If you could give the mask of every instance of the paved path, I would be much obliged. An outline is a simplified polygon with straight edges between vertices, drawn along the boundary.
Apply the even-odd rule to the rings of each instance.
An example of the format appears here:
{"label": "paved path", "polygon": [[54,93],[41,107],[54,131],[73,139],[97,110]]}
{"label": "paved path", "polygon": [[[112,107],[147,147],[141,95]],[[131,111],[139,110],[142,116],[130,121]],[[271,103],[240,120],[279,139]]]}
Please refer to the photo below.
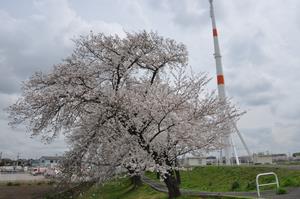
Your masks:
{"label": "paved path", "polygon": [[[181,193],[184,195],[197,196],[203,197],[216,196],[237,196],[249,198],[257,198],[257,192],[202,192],[190,190],[181,189]],[[289,188],[287,189],[288,193],[283,195],[276,195],[275,190],[264,191],[260,194],[262,198],[273,199],[300,199],[300,188]],[[145,176],[142,176],[142,181],[150,186],[154,189],[161,192],[168,192],[167,187],[162,183],[153,180]]]}
{"label": "paved path", "polygon": [[26,173],[0,173],[0,184],[1,182],[5,182],[22,181],[41,181],[46,180],[44,176],[42,175],[34,176],[30,174]]}

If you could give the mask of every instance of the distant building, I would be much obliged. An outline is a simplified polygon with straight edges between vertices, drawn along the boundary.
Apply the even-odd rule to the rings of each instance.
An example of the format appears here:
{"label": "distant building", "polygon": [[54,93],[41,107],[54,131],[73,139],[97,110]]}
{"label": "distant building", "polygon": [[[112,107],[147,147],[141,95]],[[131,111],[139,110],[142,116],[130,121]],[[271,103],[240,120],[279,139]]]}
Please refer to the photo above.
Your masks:
{"label": "distant building", "polygon": [[40,166],[40,161],[35,159],[29,159],[29,163],[31,167],[36,167]]}
{"label": "distant building", "polygon": [[206,165],[206,158],[204,157],[186,157],[180,160],[180,165],[185,167],[194,166],[201,166]]}
{"label": "distant building", "polygon": [[268,154],[254,154],[253,157],[253,163],[256,164],[271,164],[273,163],[273,159],[272,155]]}
{"label": "distant building", "polygon": [[193,166],[199,166],[212,165],[216,165],[218,162],[217,158],[215,156],[211,156],[205,157],[193,156],[195,157],[186,157],[180,160],[179,161],[181,165],[182,166],[186,167]]}
{"label": "distant building", "polygon": [[300,161],[300,152],[296,152],[298,153],[293,153],[293,154],[292,157],[293,155],[293,160],[298,161]]}
{"label": "distant building", "polygon": [[61,161],[63,157],[61,156],[42,156],[39,160],[39,166],[44,167],[50,167],[52,168],[57,166],[60,161]]}
{"label": "distant building", "polygon": [[218,163],[218,161],[216,157],[214,156],[210,156],[206,157],[206,165],[214,165]]}
{"label": "distant building", "polygon": [[288,161],[288,157],[287,154],[272,154],[272,161],[275,162],[281,162]]}
{"label": "distant building", "polygon": [[14,164],[13,160],[12,160],[8,158],[2,158],[0,162],[0,166],[10,166],[14,165]]}
{"label": "distant building", "polygon": [[[252,163],[252,161],[250,157],[248,156],[239,156],[238,159],[239,159],[239,163],[242,164],[247,164]],[[236,164],[236,158],[234,157],[231,158],[231,163]]]}

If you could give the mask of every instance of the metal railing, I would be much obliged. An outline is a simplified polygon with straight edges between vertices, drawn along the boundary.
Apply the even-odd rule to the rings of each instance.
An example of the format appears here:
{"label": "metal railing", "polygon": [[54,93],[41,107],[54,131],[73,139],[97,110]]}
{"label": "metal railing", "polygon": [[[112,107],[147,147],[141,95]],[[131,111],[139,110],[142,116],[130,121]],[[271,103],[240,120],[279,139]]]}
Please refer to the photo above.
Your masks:
{"label": "metal railing", "polygon": [[[277,186],[277,190],[279,187],[279,183],[277,175],[273,172],[269,172],[267,173],[261,173],[256,176],[256,180],[257,192],[259,198],[260,196],[260,187],[262,186],[266,186],[276,184]],[[262,176],[268,176],[266,175],[271,175],[275,176],[275,178],[276,182],[261,184],[259,184],[259,177]]]}

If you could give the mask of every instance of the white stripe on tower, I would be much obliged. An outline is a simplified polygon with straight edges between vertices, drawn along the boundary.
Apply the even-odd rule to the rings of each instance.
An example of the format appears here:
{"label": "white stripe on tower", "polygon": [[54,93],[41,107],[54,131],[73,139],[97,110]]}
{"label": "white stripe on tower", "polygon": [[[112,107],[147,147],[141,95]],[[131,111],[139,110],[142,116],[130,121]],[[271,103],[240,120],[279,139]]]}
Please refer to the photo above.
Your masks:
{"label": "white stripe on tower", "polygon": [[[220,50],[218,38],[218,32],[216,26],[215,18],[214,13],[213,0],[209,0],[210,4],[210,12],[212,23],[212,30],[213,34],[214,48],[215,52],[214,55],[216,63],[216,71],[218,88],[218,92],[220,100],[224,100],[226,96],[225,89],[225,84],[222,66],[222,63]],[[225,155],[226,165],[230,165],[230,159],[231,143],[230,145],[231,136],[229,132],[223,139],[225,145],[224,149]]]}

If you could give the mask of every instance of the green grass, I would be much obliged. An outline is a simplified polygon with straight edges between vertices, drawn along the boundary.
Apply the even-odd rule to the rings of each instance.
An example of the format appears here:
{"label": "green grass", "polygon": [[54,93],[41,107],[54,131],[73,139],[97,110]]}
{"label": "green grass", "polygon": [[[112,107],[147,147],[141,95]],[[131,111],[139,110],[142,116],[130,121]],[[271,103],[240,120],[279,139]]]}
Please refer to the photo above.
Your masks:
{"label": "green grass", "polygon": [[[76,189],[71,190],[67,190],[63,192],[59,193],[53,193],[46,196],[45,199],[68,199],[72,198],[81,199],[168,199],[167,193],[158,192],[146,185],[143,185],[139,187],[134,189],[129,178],[118,178],[107,183],[103,185],[97,185],[91,186],[84,184],[82,186],[76,187]],[[209,199],[232,199],[236,198],[243,199],[243,197],[210,197]],[[200,197],[186,196],[182,196],[177,199],[201,199]]]}
{"label": "green grass", "polygon": [[[256,189],[255,178],[258,173],[270,172],[273,171],[278,175],[281,188],[277,193],[283,193],[284,189],[281,187],[300,186],[300,171],[283,169],[284,168],[260,167],[226,167],[208,166],[206,167],[196,167],[192,170],[188,171],[181,171],[182,183],[180,188],[202,191],[215,191],[219,192],[238,191],[253,191]],[[161,193],[154,190],[150,187],[146,185],[143,185],[135,189],[128,178],[119,178],[102,185],[95,185],[91,187],[83,185],[78,189],[64,193],[64,194],[57,197],[47,197],[53,199],[57,199],[70,198],[73,192],[79,193],[77,199],[167,199],[168,197],[166,193]],[[261,183],[265,183],[273,181],[272,177],[262,178]],[[199,199],[199,197],[182,196],[178,199]],[[156,174],[148,172],[146,175],[156,180]],[[275,187],[267,187],[271,188],[275,190]]]}
{"label": "green grass", "polygon": [[[154,190],[150,187],[146,185],[143,185],[135,189],[128,178],[121,178],[123,179],[118,179],[105,184],[106,185],[96,185],[94,186],[85,193],[82,195],[77,198],[79,199],[166,199],[168,198],[166,193],[161,193]],[[195,199],[200,197],[191,197],[183,196],[177,199]]]}
{"label": "green grass", "polygon": [[[181,171],[181,175],[182,181],[181,188],[202,191],[218,191],[222,192],[235,191],[252,191],[256,190],[256,182],[255,184],[256,175],[260,173],[269,172],[273,171],[278,175],[279,181],[281,187],[300,186],[300,171],[283,169],[284,168],[260,167],[250,167],[246,166],[232,167],[205,166],[207,167],[196,167],[192,170],[188,171]],[[259,183],[266,183],[274,181],[274,177],[262,177]],[[156,179],[156,175],[153,173],[147,173],[147,176],[153,179]],[[276,188],[271,186],[269,187],[260,187],[264,189]]]}
{"label": "green grass", "polygon": [[[143,185],[135,189],[134,190],[133,186],[130,181],[129,178],[120,178],[122,179],[117,179],[109,182],[104,185],[96,185],[91,188],[76,199],[168,199],[168,197],[166,193],[157,192],[150,187],[146,185]],[[201,199],[200,197],[186,196],[182,196],[177,199]],[[236,197],[218,197],[218,199],[233,199]],[[214,198],[207,198],[210,199],[216,199]]]}

